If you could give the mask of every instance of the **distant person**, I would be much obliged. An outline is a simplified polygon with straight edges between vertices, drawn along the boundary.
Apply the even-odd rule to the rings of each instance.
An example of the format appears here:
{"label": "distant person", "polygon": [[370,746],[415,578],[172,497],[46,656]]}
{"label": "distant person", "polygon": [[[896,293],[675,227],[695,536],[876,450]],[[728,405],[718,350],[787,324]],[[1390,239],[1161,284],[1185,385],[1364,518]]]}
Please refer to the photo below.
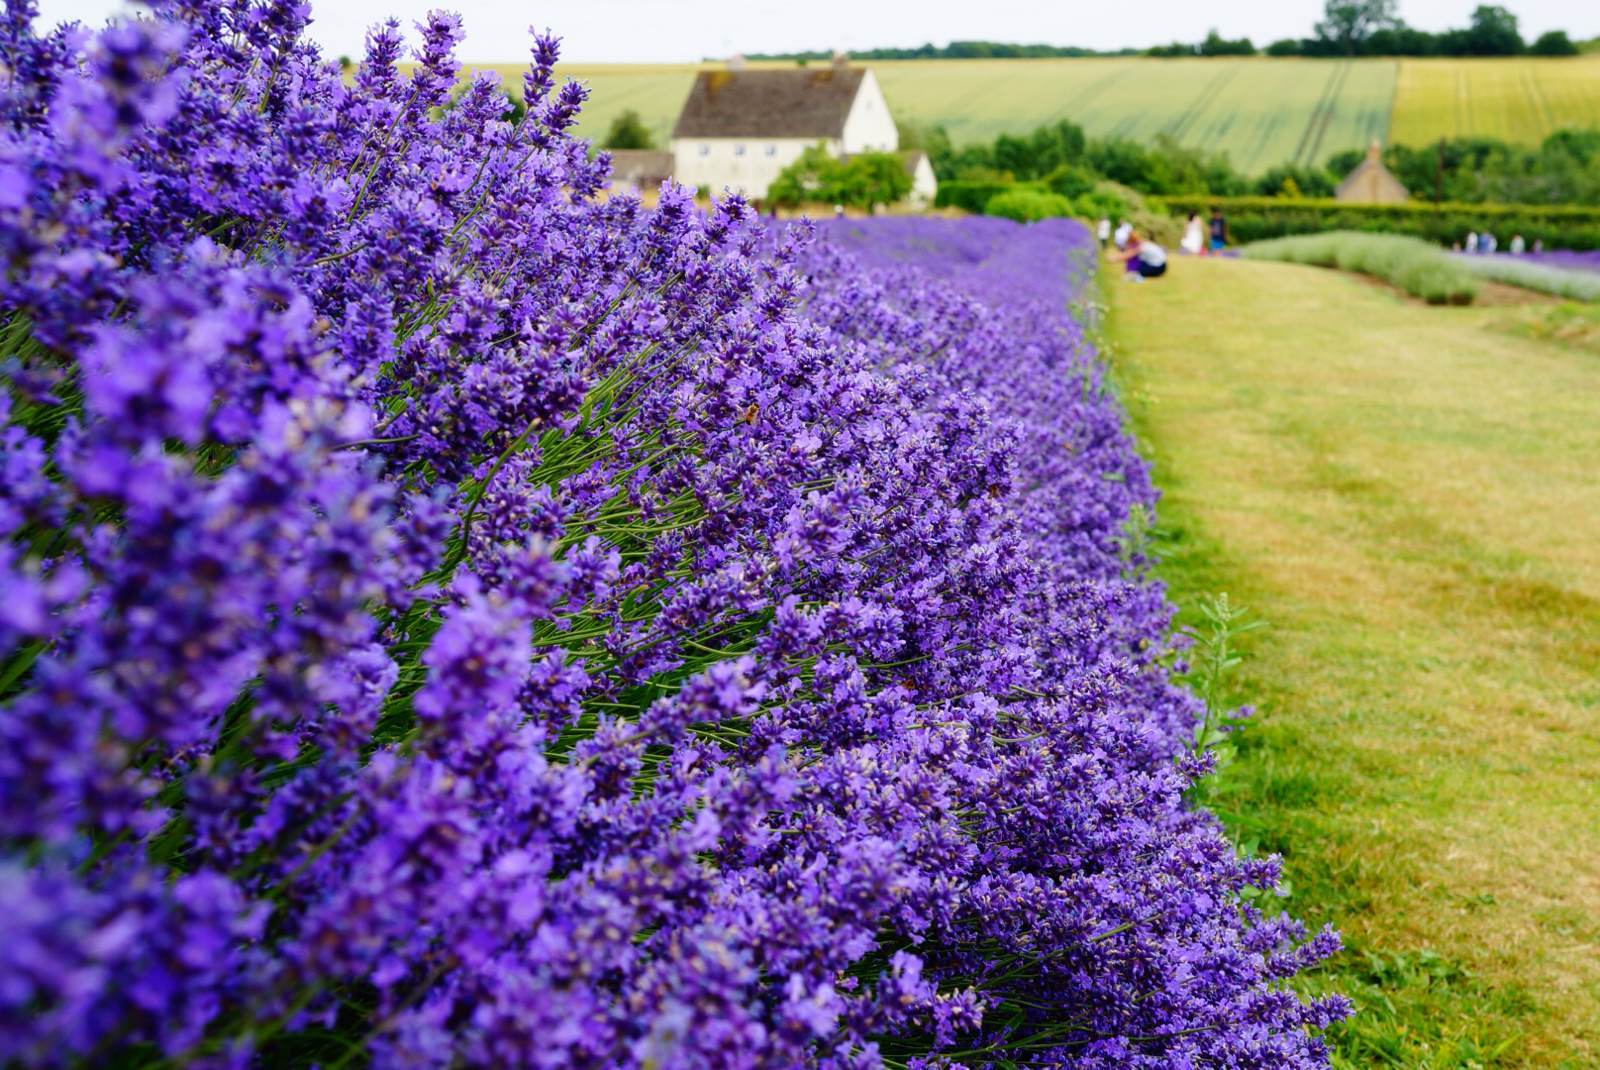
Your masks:
{"label": "distant person", "polygon": [[1103,252],[1105,250],[1110,240],[1112,232],[1112,225],[1108,217],[1103,217],[1098,221],[1097,228],[1097,235],[1100,246]]}
{"label": "distant person", "polygon": [[1188,216],[1183,237],[1180,242],[1180,247],[1187,255],[1202,255],[1205,250],[1205,228],[1197,212],[1191,212]]}
{"label": "distant person", "polygon": [[1118,225],[1113,235],[1113,243],[1118,252],[1126,251],[1133,232],[1132,224],[1126,220],[1121,220]]}
{"label": "distant person", "polygon": [[1497,240],[1494,234],[1490,232],[1484,232],[1480,237],[1480,251],[1486,254],[1492,254],[1496,252],[1498,244]]}
{"label": "distant person", "polygon": [[1117,257],[1123,260],[1128,278],[1136,280],[1159,277],[1165,273],[1167,265],[1167,254],[1164,248],[1152,240],[1145,240],[1130,231],[1127,249]]}
{"label": "distant person", "polygon": [[1452,242],[1452,252],[1457,253],[1462,252],[1462,244],[1460,241]]}
{"label": "distant person", "polygon": [[834,212],[835,218],[842,219],[845,215],[845,207],[841,204],[836,204],[834,207]]}
{"label": "distant person", "polygon": [[1479,237],[1476,231],[1467,234],[1464,244],[1464,251],[1469,254],[1476,254],[1479,250]]}
{"label": "distant person", "polygon": [[1544,250],[1544,244],[1541,238],[1536,238],[1533,243],[1532,247],[1532,251],[1534,255],[1542,254]]}
{"label": "distant person", "polygon": [[1225,218],[1219,207],[1212,206],[1209,222],[1209,249],[1212,254],[1218,254],[1226,247],[1229,237]]}
{"label": "distant person", "polygon": [[1526,244],[1524,238],[1519,234],[1513,235],[1509,247],[1510,254],[1514,256],[1520,256],[1524,254],[1526,249]]}

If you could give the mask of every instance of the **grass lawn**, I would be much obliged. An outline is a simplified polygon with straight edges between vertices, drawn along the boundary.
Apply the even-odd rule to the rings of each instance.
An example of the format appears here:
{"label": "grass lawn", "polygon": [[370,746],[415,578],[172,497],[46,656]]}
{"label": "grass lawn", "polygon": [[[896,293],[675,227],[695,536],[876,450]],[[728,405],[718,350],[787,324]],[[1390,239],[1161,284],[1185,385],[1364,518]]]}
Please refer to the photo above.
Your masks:
{"label": "grass lawn", "polygon": [[1259,707],[1208,798],[1243,843],[1286,856],[1293,912],[1343,930],[1349,950],[1309,984],[1343,990],[1358,1002],[1358,1016],[1335,1033],[1341,1066],[1443,1068],[1600,1066],[1600,352],[1549,308],[1428,308],[1337,272],[1286,264],[1178,259],[1165,279],[1136,286],[1108,278],[1108,353],[1164,494],[1156,544],[1176,600],[1189,611],[1206,592],[1225,591],[1271,625],[1242,637],[1249,656],[1234,680],[1238,700]]}

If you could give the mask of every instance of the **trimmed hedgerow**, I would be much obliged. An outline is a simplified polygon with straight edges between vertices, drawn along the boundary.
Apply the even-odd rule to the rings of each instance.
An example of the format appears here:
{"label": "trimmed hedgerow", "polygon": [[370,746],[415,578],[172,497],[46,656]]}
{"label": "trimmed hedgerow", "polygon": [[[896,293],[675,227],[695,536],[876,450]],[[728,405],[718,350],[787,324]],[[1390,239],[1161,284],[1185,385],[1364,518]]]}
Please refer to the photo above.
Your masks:
{"label": "trimmed hedgerow", "polygon": [[1392,234],[1420,238],[1446,247],[1464,240],[1469,233],[1493,231],[1504,247],[1512,236],[1520,233],[1528,244],[1540,239],[1548,248],[1600,249],[1600,208],[1589,206],[1556,206],[1497,204],[1433,204],[1417,202],[1389,205],[1353,204],[1339,201],[1273,197],[1213,197],[1199,194],[1150,198],[1152,204],[1162,206],[1169,214],[1208,213],[1213,206],[1224,210],[1232,238],[1243,243],[1288,236],[1335,231],[1355,231]]}

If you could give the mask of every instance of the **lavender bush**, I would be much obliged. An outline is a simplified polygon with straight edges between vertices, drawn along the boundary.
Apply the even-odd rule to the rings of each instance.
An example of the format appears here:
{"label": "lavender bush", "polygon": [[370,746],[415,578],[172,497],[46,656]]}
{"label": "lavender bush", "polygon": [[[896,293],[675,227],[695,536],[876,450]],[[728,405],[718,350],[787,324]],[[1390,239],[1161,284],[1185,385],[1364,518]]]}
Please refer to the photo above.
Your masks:
{"label": "lavender bush", "polygon": [[1499,282],[1576,301],[1600,301],[1600,272],[1565,266],[1537,259],[1530,255],[1455,255],[1451,259],[1472,273]]}
{"label": "lavender bush", "polygon": [[1303,1004],[1284,983],[1337,946],[1255,906],[1277,878],[1273,862],[1237,858],[1211,818],[1186,807],[1196,702],[1170,682],[1169,608],[1122,535],[1155,500],[1090,347],[1065,311],[1091,246],[1076,224],[905,221],[834,233],[766,235],[737,197],[704,214],[670,187],[654,209],[602,195],[607,163],[568,135],[585,91],[554,85],[555,40],[536,36],[518,122],[489,76],[450,103],[458,20],[430,15],[409,77],[396,24],[375,28],[352,86],[301,37],[307,10],[295,2],[160,0],[141,21],[35,36],[31,5],[10,0],[0,38],[0,355],[5,368],[0,494],[0,1060],[28,1065],[722,1067],[875,1066],[1316,1067],[1340,1000]]}

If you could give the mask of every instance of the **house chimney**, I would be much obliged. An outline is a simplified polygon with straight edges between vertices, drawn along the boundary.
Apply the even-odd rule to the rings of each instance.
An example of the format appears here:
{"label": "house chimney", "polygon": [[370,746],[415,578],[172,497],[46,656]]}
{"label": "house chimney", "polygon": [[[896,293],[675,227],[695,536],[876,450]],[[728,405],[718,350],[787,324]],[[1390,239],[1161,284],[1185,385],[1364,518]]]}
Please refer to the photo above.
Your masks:
{"label": "house chimney", "polygon": [[746,68],[746,59],[743,53],[736,53],[728,58],[727,63],[728,70],[734,72],[743,72]]}
{"label": "house chimney", "polygon": [[850,62],[850,58],[847,52],[841,50],[837,50],[833,53],[832,60],[832,67],[836,70],[842,70],[848,67]]}

